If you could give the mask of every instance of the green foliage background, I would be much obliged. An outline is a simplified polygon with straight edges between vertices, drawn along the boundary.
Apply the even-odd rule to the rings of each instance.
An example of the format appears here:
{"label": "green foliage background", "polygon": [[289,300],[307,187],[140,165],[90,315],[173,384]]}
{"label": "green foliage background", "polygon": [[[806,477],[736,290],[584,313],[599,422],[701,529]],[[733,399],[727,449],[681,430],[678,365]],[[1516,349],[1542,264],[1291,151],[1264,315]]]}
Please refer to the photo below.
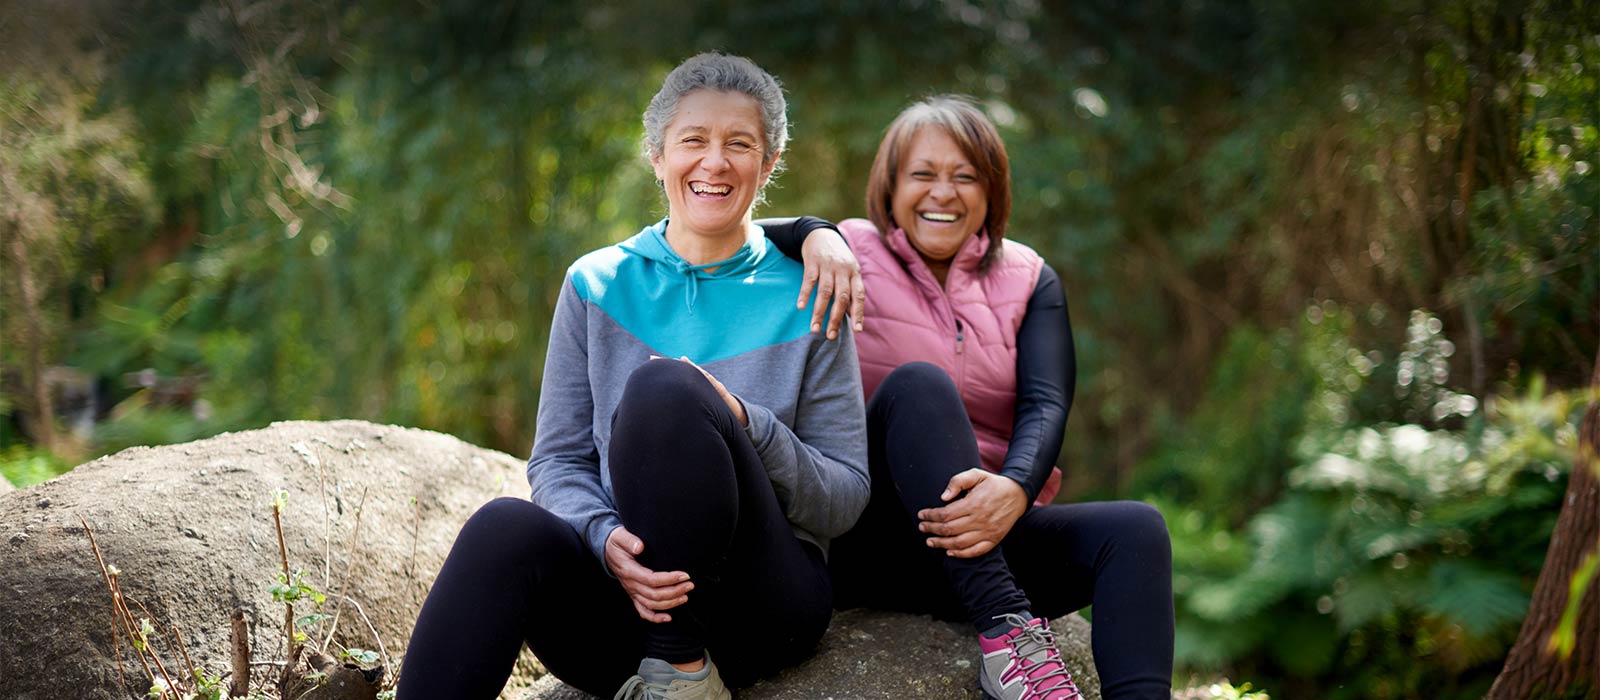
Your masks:
{"label": "green foliage background", "polygon": [[[1040,249],[1066,280],[1081,364],[1063,460],[1070,498],[1140,497],[1161,505],[1174,535],[1180,679],[1232,674],[1283,697],[1446,698],[1481,696],[1517,631],[1558,509],[1595,349],[1600,298],[1600,7],[1590,0],[1375,0],[1075,2],[929,0],[652,3],[395,2],[20,2],[0,7],[0,232],[7,236],[0,343],[0,473],[21,486],[125,446],[180,441],[283,419],[354,417],[436,429],[519,455],[530,448],[548,317],[566,265],[583,252],[625,237],[665,213],[639,149],[639,113],[667,70],[686,55],[711,48],[748,56],[781,78],[789,93],[794,139],[763,213],[860,217],[866,172],[884,126],[913,98],[942,91],[976,95],[1003,130],[1013,157],[1015,237]],[[32,387],[54,367],[73,367],[98,385],[108,407],[43,444]]]}

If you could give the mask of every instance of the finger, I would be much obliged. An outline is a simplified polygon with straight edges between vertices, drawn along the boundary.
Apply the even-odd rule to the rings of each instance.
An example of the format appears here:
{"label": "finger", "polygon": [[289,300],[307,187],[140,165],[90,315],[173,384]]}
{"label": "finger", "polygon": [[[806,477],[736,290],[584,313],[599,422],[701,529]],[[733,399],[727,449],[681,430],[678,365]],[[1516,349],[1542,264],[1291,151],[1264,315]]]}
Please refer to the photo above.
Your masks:
{"label": "finger", "polygon": [[692,585],[688,574],[680,571],[662,572],[655,572],[640,565],[635,564],[639,569],[638,575],[630,576],[629,581],[637,583],[642,586],[656,589],[667,588],[684,585]]}
{"label": "finger", "polygon": [[983,475],[980,470],[969,469],[958,473],[952,477],[945,490],[941,495],[941,500],[950,501],[962,492],[969,490],[982,481]]}
{"label": "finger", "polygon": [[839,295],[831,300],[828,324],[828,339],[837,339],[839,328],[844,316],[847,306],[847,300],[842,296],[850,291],[849,277],[842,274],[836,278],[834,288]]}
{"label": "finger", "polygon": [[719,381],[707,371],[697,366],[696,367],[714,389],[716,389],[719,393],[723,393],[725,390]]}
{"label": "finger", "polygon": [[713,375],[686,356],[679,356],[679,360],[693,367],[700,372],[705,379],[715,388],[720,387],[720,383]]}
{"label": "finger", "polygon": [[658,623],[663,623],[671,620],[670,615],[665,614],[652,611],[643,605],[638,601],[634,599],[633,603],[637,613],[643,619],[649,622]]}
{"label": "finger", "polygon": [[804,270],[802,282],[797,303],[797,309],[804,309],[810,297],[818,277],[818,271],[815,263],[809,261],[804,264]]}
{"label": "finger", "polygon": [[833,295],[834,282],[831,276],[825,275],[820,277],[816,297],[817,301],[812,310],[811,328],[813,332],[821,332],[823,317],[828,308]]}
{"label": "finger", "polygon": [[962,518],[976,515],[975,504],[966,499],[961,499],[941,507],[919,511],[917,519],[930,522],[951,522]]}
{"label": "finger", "polygon": [[636,582],[640,582],[648,579],[657,573],[640,564],[635,560],[625,554],[614,558],[610,562],[613,573],[625,588],[629,588]]}
{"label": "finger", "polygon": [[978,521],[972,517],[965,516],[942,522],[926,521],[918,524],[919,531],[928,534],[949,537],[956,536],[979,529]]}
{"label": "finger", "polygon": [[644,546],[642,540],[634,535],[623,526],[618,526],[614,530],[610,539],[612,543],[620,547],[623,551],[636,557],[643,551]]}
{"label": "finger", "polygon": [[687,582],[669,586],[651,586],[636,582],[628,587],[629,593],[638,597],[659,602],[668,601],[685,596],[694,588],[694,584]]}
{"label": "finger", "polygon": [[953,537],[935,537],[927,538],[928,546],[941,549],[952,550],[958,550],[968,548],[983,540],[977,533],[969,532]]}
{"label": "finger", "polygon": [[687,596],[678,596],[662,600],[657,600],[642,596],[633,596],[636,605],[641,605],[646,608],[655,611],[662,611],[671,609],[680,605],[687,601]]}
{"label": "finger", "polygon": [[864,330],[865,305],[865,289],[859,268],[851,270],[851,295],[850,316],[854,321],[854,327],[857,332]]}
{"label": "finger", "polygon": [[[613,538],[613,546],[608,547],[606,559],[615,577],[625,585],[631,581],[649,582],[649,585],[672,585],[688,581],[689,577],[686,572],[678,571],[657,572],[639,563],[633,554],[615,546],[615,538]],[[636,542],[638,549],[642,551],[642,542]]]}
{"label": "finger", "polygon": [[711,384],[719,396],[727,405],[737,413],[739,411],[734,406],[735,400],[731,393],[722,382],[704,370],[702,372]]}
{"label": "finger", "polygon": [[960,549],[947,549],[946,552],[948,556],[965,559],[979,557],[991,551],[995,546],[994,542],[987,540],[983,540],[972,546]]}

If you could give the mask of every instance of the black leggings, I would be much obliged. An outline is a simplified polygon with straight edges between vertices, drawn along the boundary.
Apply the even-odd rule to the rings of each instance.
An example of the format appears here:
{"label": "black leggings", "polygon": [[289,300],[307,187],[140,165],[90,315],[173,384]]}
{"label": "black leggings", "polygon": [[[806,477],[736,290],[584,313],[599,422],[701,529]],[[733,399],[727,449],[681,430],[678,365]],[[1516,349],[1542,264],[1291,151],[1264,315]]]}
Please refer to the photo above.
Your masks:
{"label": "black leggings", "polygon": [[405,657],[397,694],[401,700],[433,698],[495,698],[504,686],[524,641],[555,676],[586,692],[610,698],[646,655],[677,663],[699,659],[708,648],[729,685],[744,685],[809,656],[831,617],[831,586],[820,550],[794,536],[756,452],[737,419],[698,370],[683,362],[655,359],[633,372],[614,417],[609,459],[616,507],[626,527],[646,543],[640,563],[657,571],[684,570],[696,584],[688,603],[668,611],[673,621],[656,625],[640,619],[618,581],[609,576],[574,529],[544,508],[520,499],[500,498],[484,506],[463,527],[422,608]]}
{"label": "black leggings", "polygon": [[875,607],[970,621],[980,630],[994,625],[993,615],[1024,610],[1049,619],[1093,604],[1094,621],[1092,647],[1106,700],[1170,697],[1174,631],[1170,543],[1164,521],[1157,509],[1140,502],[1102,502],[1029,507],[999,547],[975,559],[954,558],[924,544],[927,536],[917,530],[916,511],[944,505],[939,496],[953,475],[980,463],[976,440],[959,393],[950,378],[936,366],[918,362],[899,367],[884,380],[868,404],[869,456],[873,488],[870,502],[856,527],[832,543],[830,563],[840,607]]}

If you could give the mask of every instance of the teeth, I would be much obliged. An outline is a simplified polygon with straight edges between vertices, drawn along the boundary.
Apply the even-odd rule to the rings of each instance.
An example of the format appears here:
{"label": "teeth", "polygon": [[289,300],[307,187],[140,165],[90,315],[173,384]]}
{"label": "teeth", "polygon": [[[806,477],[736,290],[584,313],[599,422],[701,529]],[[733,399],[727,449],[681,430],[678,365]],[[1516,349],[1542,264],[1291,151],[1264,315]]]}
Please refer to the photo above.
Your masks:
{"label": "teeth", "polygon": [[922,212],[921,217],[927,220],[938,222],[953,222],[958,218],[954,213],[934,212]]}
{"label": "teeth", "polygon": [[731,193],[731,186],[727,185],[718,185],[700,184],[698,183],[691,186],[692,191],[698,194],[716,194],[721,195]]}

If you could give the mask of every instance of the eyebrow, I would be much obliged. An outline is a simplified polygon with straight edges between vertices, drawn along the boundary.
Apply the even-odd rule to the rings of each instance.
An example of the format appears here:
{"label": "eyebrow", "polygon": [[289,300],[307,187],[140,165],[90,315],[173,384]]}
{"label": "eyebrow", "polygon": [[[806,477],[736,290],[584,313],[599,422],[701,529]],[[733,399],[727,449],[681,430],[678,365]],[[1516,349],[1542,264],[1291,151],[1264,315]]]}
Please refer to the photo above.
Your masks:
{"label": "eyebrow", "polygon": [[[689,124],[674,128],[671,133],[675,134],[692,133],[704,133],[710,131],[709,127],[696,124]],[[759,141],[760,140],[756,133],[742,129],[738,129],[729,134],[732,137],[740,137]]]}
{"label": "eyebrow", "polygon": [[[925,158],[919,158],[907,161],[906,167],[925,167],[940,168],[945,166],[934,162]],[[969,162],[964,162],[955,165],[957,170],[964,169],[971,169],[976,171],[977,167]]]}

